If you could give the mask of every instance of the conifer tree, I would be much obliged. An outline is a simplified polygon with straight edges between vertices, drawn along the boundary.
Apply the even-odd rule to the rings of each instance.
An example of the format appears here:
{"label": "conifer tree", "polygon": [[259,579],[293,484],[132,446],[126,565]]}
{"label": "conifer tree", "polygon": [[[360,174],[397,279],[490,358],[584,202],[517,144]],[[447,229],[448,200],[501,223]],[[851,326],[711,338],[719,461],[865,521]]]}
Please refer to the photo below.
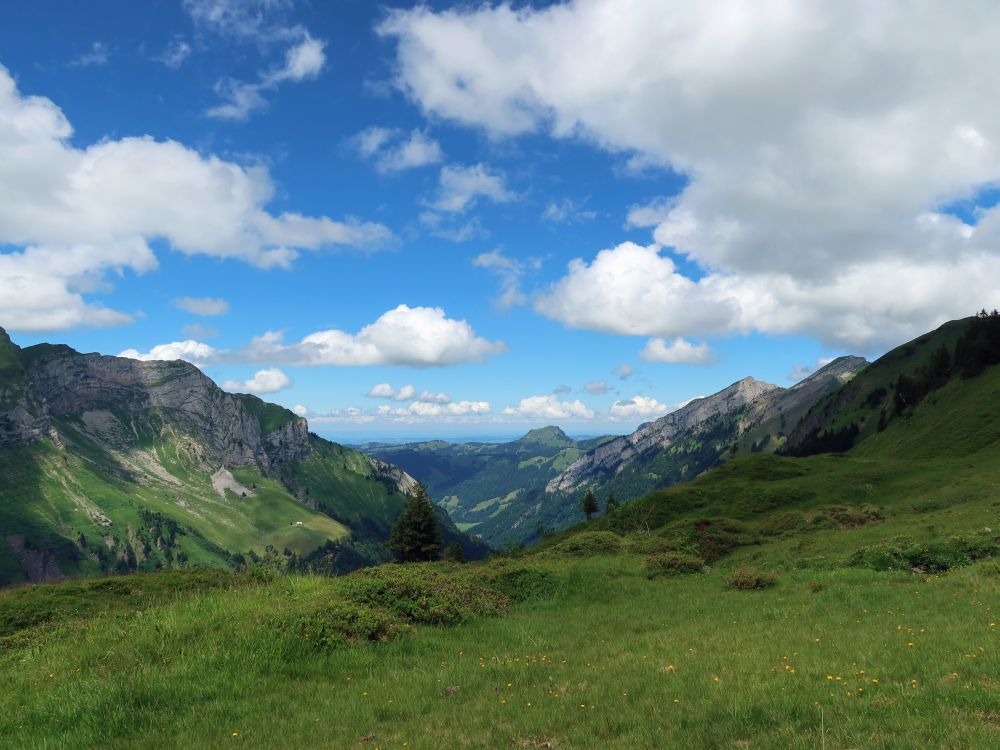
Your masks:
{"label": "conifer tree", "polygon": [[619,507],[620,503],[615,497],[613,492],[610,492],[606,500],[605,513],[610,514],[615,511]]}
{"label": "conifer tree", "polygon": [[581,500],[580,505],[581,510],[585,514],[588,521],[591,520],[593,515],[598,512],[599,508],[598,502],[592,491],[588,490]]}
{"label": "conifer tree", "polygon": [[409,499],[404,510],[397,520],[391,532],[388,545],[400,562],[430,561],[439,559],[442,540],[441,531],[437,523],[433,507],[423,484],[418,484],[414,493]]}

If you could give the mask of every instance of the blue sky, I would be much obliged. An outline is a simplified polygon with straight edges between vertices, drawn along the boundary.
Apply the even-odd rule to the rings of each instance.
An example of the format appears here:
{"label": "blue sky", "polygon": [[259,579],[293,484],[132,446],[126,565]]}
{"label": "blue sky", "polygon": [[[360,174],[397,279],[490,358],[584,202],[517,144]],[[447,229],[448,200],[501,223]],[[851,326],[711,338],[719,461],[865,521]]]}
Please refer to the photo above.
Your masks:
{"label": "blue sky", "polygon": [[[191,359],[227,389],[251,390],[309,416],[313,430],[346,441],[405,436],[512,435],[553,422],[576,434],[623,433],[694,396],[711,393],[748,374],[786,387],[833,355],[879,353],[951,317],[998,304],[993,210],[1000,160],[993,146],[1000,127],[983,58],[997,54],[960,22],[943,31],[931,8],[914,15],[892,2],[874,32],[884,45],[877,55],[864,44],[861,5],[795,11],[769,1],[727,25],[687,3],[575,3],[473,6],[221,0],[80,3],[40,1],[7,15],[0,30],[0,147],[15,157],[0,167],[0,196],[15,196],[0,213],[0,322],[20,345],[61,340],[82,351]],[[621,13],[620,24],[603,23],[605,13]]]}

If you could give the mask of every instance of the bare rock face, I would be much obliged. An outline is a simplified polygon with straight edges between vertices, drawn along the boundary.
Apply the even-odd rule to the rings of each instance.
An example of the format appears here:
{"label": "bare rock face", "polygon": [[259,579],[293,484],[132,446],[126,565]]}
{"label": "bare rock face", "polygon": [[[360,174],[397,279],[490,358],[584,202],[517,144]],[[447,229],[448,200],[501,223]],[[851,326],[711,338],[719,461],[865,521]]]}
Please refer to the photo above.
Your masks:
{"label": "bare rock face", "polygon": [[307,421],[287,412],[287,419],[275,430],[263,435],[259,418],[246,407],[240,397],[225,392],[193,365],[182,361],[139,361],[125,358],[77,353],[67,347],[53,346],[37,352],[30,349],[18,386],[7,388],[6,403],[0,400],[0,445],[30,442],[47,433],[58,418],[69,418],[82,429],[112,447],[135,446],[167,429],[193,438],[204,446],[204,459],[212,464],[235,467],[257,465],[266,472],[278,465],[304,457],[309,453]]}
{"label": "bare rock face", "polygon": [[833,361],[790,388],[783,388],[758,381],[748,377],[711,396],[694,400],[680,409],[650,423],[642,425],[632,434],[603,444],[580,458],[547,484],[546,492],[551,494],[574,491],[586,485],[608,479],[629,466],[667,448],[681,439],[694,436],[698,430],[720,419],[732,419],[732,434],[739,437],[753,430],[776,431],[782,418],[797,419],[824,395],[846,383],[868,364],[864,357],[844,356]]}
{"label": "bare rock face", "polygon": [[777,386],[748,377],[711,396],[694,400],[680,409],[639,427],[634,433],[608,442],[581,457],[547,485],[546,491],[550,493],[573,491],[582,485],[599,477],[613,476],[626,465],[643,456],[669,447],[676,437],[715,417],[734,415],[761,395],[781,389]]}
{"label": "bare rock face", "polygon": [[398,490],[401,494],[410,495],[415,491],[418,483],[416,479],[400,468],[394,465],[373,457],[368,456],[367,458],[372,467],[373,475],[379,478],[387,481]]}
{"label": "bare rock face", "polygon": [[755,400],[750,411],[757,422],[761,423],[772,420],[783,414],[792,413],[816,403],[825,392],[838,387],[852,379],[858,372],[869,364],[864,358],[856,356],[843,356],[834,360],[788,389],[778,389]]}

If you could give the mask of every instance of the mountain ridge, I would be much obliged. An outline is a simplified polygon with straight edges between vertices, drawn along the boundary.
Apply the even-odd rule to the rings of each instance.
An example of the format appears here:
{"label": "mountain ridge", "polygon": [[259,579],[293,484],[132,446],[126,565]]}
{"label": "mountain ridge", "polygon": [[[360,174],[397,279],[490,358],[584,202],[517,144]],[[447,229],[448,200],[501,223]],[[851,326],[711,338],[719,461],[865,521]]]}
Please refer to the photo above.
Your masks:
{"label": "mountain ridge", "polygon": [[[21,349],[0,328],[0,473],[5,481],[0,501],[0,583],[127,569],[153,569],[185,563],[233,566],[246,553],[263,554],[270,549],[306,562],[325,549],[340,569],[388,560],[384,542],[416,481],[405,471],[309,433],[307,422],[288,410],[248,394],[227,394],[195,366],[182,361],[142,361],[75,351],[63,345],[41,344]],[[438,517],[448,543],[460,543],[470,557],[484,554],[485,546],[465,538],[441,509]]]}

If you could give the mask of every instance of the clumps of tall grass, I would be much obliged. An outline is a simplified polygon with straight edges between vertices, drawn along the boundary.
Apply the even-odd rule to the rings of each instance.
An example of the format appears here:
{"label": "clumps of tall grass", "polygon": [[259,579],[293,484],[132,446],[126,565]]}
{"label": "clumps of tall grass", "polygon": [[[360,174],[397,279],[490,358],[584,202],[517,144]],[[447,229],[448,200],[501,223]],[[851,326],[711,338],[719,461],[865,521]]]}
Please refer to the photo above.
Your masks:
{"label": "clumps of tall grass", "polygon": [[623,545],[623,538],[612,531],[588,531],[575,534],[553,546],[549,551],[552,554],[576,557],[586,557],[611,554],[616,554],[622,551]]}
{"label": "clumps of tall grass", "polygon": [[283,613],[275,624],[278,630],[294,637],[301,644],[325,650],[339,648],[351,643],[389,641],[419,625],[449,626],[459,624],[475,617],[499,617],[509,612],[513,604],[550,595],[558,588],[558,580],[553,573],[538,568],[523,566],[502,560],[474,567],[421,564],[387,565],[361,570],[336,580],[333,590],[334,597],[318,607],[308,606],[301,610]]}
{"label": "clumps of tall grass", "polygon": [[898,537],[862,547],[855,551],[847,560],[847,565],[882,571],[895,570],[910,570],[917,573],[943,573],[953,568],[966,566],[978,561],[1000,556],[1000,544],[992,533],[984,531],[970,536],[955,535],[949,538],[930,542],[916,542],[904,537]]}
{"label": "clumps of tall grass", "polygon": [[645,564],[648,579],[653,579],[659,577],[698,573],[706,569],[705,561],[696,556],[674,551],[661,551],[653,554],[646,559]]}
{"label": "clumps of tall grass", "polygon": [[777,576],[765,573],[755,569],[742,569],[735,572],[730,576],[723,576],[722,578],[724,585],[730,588],[741,590],[757,590],[770,588],[776,585],[777,581]]}

